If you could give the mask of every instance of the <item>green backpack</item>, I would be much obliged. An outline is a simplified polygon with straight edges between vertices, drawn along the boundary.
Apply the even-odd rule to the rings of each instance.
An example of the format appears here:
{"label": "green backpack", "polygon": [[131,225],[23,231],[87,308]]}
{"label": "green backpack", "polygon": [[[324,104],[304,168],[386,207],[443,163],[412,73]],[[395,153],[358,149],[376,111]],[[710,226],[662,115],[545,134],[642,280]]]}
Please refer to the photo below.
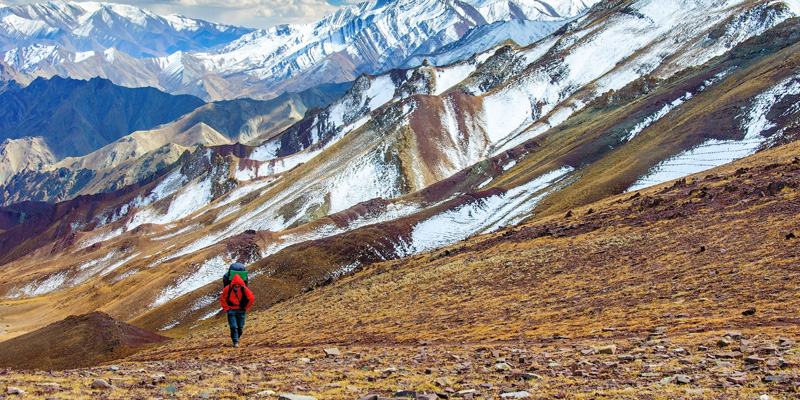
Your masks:
{"label": "green backpack", "polygon": [[234,275],[239,275],[242,280],[242,281],[247,282],[247,277],[248,271],[237,271],[231,270],[229,274],[229,278],[232,283]]}

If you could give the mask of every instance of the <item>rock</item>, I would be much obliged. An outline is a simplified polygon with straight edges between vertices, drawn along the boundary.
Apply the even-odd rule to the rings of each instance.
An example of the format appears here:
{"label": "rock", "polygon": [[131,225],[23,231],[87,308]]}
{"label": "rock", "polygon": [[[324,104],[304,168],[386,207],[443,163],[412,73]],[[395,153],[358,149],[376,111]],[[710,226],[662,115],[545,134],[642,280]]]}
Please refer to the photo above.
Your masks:
{"label": "rock", "polygon": [[397,398],[407,398],[414,399],[417,397],[417,393],[414,391],[403,390],[405,391],[399,391],[395,393],[394,397]]}
{"label": "rock", "polygon": [[595,349],[598,354],[608,354],[612,355],[616,354],[617,349],[616,345],[607,345],[609,346],[605,346],[598,348]]}
{"label": "rock", "polygon": [[766,376],[762,378],[762,382],[767,383],[772,383],[782,381],[788,377],[779,375],[777,376]]}
{"label": "rock", "polygon": [[418,394],[416,399],[419,400],[438,400],[438,396],[435,394]]}
{"label": "rock", "polygon": [[613,327],[609,327],[605,328],[602,328],[602,331],[605,332],[613,332],[617,331],[617,328]]}
{"label": "rock", "polygon": [[654,378],[659,377],[662,375],[659,373],[650,373],[646,372],[640,374],[640,377],[650,378]]}
{"label": "rock", "polygon": [[750,316],[755,314],[756,313],[756,309],[754,308],[750,308],[742,312],[742,315],[745,316]]}
{"label": "rock", "polygon": [[463,397],[469,394],[473,394],[477,392],[475,389],[465,389],[467,390],[462,390],[457,392],[456,394],[459,396]]}
{"label": "rock", "polygon": [[[202,392],[199,394],[199,398],[204,399],[210,399],[211,397],[211,393],[209,392]],[[264,395],[260,395],[258,396],[262,396]]]}
{"label": "rock", "polygon": [[592,355],[596,354],[596,350],[592,349],[585,349],[580,351],[581,355],[586,356]]}
{"label": "rock", "polygon": [[113,387],[111,384],[106,381],[102,379],[95,379],[91,385],[92,390],[93,389],[109,389]]}
{"label": "rock", "polygon": [[724,338],[722,338],[717,341],[717,347],[721,347],[720,348],[731,346],[733,342],[731,340]]}
{"label": "rock", "polygon": [[339,352],[338,348],[327,348],[323,350],[326,356],[331,357],[336,357],[341,355],[340,350]]}
{"label": "rock", "polygon": [[738,376],[730,376],[726,378],[728,382],[730,382],[739,385],[745,385],[748,381],[746,377],[742,375],[742,376],[736,375]]}
{"label": "rock", "polygon": [[178,390],[174,384],[170,384],[170,385],[160,391],[163,393],[173,394],[178,392]]}
{"label": "rock", "polygon": [[11,395],[24,395],[28,393],[26,392],[21,389],[14,387],[8,386],[6,390],[6,394]]}
{"label": "rock", "polygon": [[740,332],[733,331],[729,331],[724,334],[723,337],[729,337],[735,340],[737,340],[741,339],[742,335]]}
{"label": "rock", "polygon": [[779,341],[778,342],[781,347],[789,347],[793,345],[794,343],[794,341],[790,339],[781,338],[777,340]]}
{"label": "rock", "polygon": [[522,375],[521,373],[521,378],[525,380],[541,380],[544,378],[541,376],[536,374],[530,373],[523,373]]}
{"label": "rock", "polygon": [[714,358],[723,359],[728,359],[739,358],[743,356],[744,355],[740,352],[736,351],[733,352],[729,352],[716,354]]}
{"label": "rock", "polygon": [[368,395],[361,397],[357,400],[376,400],[381,396],[378,394],[368,394]]}
{"label": "rock", "polygon": [[758,364],[762,363],[767,360],[763,358],[753,355],[749,356],[744,359],[745,364]]}
{"label": "rock", "polygon": [[435,379],[434,382],[437,386],[444,387],[448,387],[453,385],[453,384],[452,380],[448,377],[441,377]]}
{"label": "rock", "polygon": [[772,346],[766,346],[759,349],[758,352],[762,354],[775,354],[779,350],[778,346],[770,345]]}
{"label": "rock", "polygon": [[512,369],[512,368],[508,363],[502,362],[494,365],[495,370],[500,371],[508,371]]}
{"label": "rock", "polygon": [[315,397],[291,394],[284,393],[279,396],[278,400],[317,400]]}
{"label": "rock", "polygon": [[505,393],[501,394],[501,398],[506,399],[517,399],[529,397],[532,395],[526,391],[517,391],[519,392],[515,392]]}
{"label": "rock", "polygon": [[673,376],[674,379],[677,384],[688,384],[692,382],[693,378],[687,375],[678,374]]}
{"label": "rock", "polygon": [[304,357],[302,357],[297,359],[297,361],[301,363],[309,363],[311,362],[310,358]]}

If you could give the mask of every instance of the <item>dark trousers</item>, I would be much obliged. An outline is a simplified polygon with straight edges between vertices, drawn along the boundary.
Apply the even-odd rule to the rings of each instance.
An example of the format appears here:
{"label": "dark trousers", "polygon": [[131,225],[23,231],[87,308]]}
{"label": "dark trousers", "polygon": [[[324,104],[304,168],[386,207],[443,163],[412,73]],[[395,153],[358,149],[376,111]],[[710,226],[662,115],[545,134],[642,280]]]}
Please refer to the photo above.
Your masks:
{"label": "dark trousers", "polygon": [[245,310],[228,310],[227,313],[228,323],[230,327],[231,335],[232,342],[235,344],[239,342],[239,338],[241,337],[245,323]]}

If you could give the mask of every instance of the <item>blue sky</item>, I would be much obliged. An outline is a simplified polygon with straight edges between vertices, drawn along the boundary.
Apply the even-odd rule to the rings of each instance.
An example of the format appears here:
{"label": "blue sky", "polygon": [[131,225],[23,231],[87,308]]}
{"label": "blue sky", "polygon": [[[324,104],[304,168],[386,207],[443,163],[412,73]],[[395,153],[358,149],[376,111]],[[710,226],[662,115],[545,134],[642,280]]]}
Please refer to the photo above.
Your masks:
{"label": "blue sky", "polygon": [[[128,4],[147,9],[160,14],[179,14],[189,17],[227,24],[266,29],[276,25],[306,23],[315,21],[332,12],[344,5],[358,3],[358,0],[170,0],[157,2],[152,0],[98,0],[104,2],[110,2]],[[43,0],[36,1],[26,0],[0,0],[0,4],[11,5],[44,2]]]}

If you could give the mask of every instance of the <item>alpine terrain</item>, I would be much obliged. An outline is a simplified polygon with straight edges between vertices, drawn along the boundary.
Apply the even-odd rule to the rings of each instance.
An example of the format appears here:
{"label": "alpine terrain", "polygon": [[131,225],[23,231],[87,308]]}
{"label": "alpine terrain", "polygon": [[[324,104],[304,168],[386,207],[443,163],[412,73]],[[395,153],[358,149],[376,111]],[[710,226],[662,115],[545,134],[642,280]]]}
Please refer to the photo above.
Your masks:
{"label": "alpine terrain", "polygon": [[[0,193],[0,367],[8,395],[89,397],[234,397],[355,399],[402,398],[790,398],[800,391],[797,246],[800,172],[800,2],[784,0],[607,0],[595,2],[446,1],[396,0],[350,5],[314,24],[254,31],[211,51],[182,51],[172,70],[188,78],[187,59],[206,80],[220,83],[234,100],[209,102],[176,87],[129,88],[120,80],[51,78],[9,82],[0,95],[11,106],[0,112],[5,180]],[[234,261],[246,265],[255,303],[248,313],[241,347],[231,348],[226,318],[220,307],[221,276]],[[54,76],[45,68],[19,69],[7,61],[9,75]],[[58,356],[77,345],[86,350],[71,363]],[[157,59],[130,55],[132,69]],[[116,326],[111,335],[94,335],[94,326]],[[68,100],[98,95],[123,100]]]}

